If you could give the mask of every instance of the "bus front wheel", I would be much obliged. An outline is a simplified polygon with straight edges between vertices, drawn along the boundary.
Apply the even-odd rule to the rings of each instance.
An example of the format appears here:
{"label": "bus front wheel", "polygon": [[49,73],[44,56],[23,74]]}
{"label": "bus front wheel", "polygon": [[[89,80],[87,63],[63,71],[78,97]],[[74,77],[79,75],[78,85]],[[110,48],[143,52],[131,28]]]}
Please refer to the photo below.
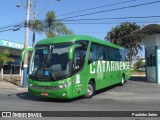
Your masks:
{"label": "bus front wheel", "polygon": [[95,84],[91,81],[88,83],[87,94],[84,95],[85,98],[92,98],[95,93]]}

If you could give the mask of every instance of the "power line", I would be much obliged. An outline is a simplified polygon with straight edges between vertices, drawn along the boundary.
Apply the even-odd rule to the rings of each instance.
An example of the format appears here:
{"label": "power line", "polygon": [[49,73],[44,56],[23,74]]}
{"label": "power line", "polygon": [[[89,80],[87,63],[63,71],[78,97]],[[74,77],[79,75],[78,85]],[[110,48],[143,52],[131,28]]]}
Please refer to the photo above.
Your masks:
{"label": "power line", "polygon": [[[62,21],[66,24],[113,24],[117,23],[124,22],[124,20],[129,19],[131,19],[133,20],[128,22],[142,22],[140,23],[144,22],[142,23],[146,22],[149,23],[152,21],[136,20],[138,21],[132,19],[141,19],[155,18],[159,18],[160,16],[140,16],[142,17],[138,16],[132,16],[130,17],[125,17],[109,18],[104,18],[88,19],[83,19],[67,20],[54,20],[57,21]],[[4,28],[5,29],[15,28],[16,26],[19,27],[24,27],[24,22],[22,22],[18,24],[13,24],[6,26],[0,27],[0,30],[4,30],[5,32]],[[113,20],[111,21],[100,21],[103,20],[108,20],[106,19],[111,20]],[[114,20],[122,20],[120,21],[113,21]],[[44,20],[40,20],[43,22],[44,22]],[[155,20],[158,21],[160,20]],[[153,19],[152,20],[153,22]],[[89,20],[91,21],[88,21]],[[76,23],[77,22],[79,23]]]}
{"label": "power line", "polygon": [[99,24],[112,23],[118,23],[127,22],[137,23],[141,23],[145,22],[143,23],[148,22],[146,23],[151,22],[159,22],[160,20],[160,19],[156,19],[158,20],[134,20],[128,21],[124,20],[118,21],[102,21],[88,22],[63,22],[66,24]]}
{"label": "power line", "polygon": [[88,19],[90,18],[86,19],[78,19],[64,20],[60,20],[63,21],[85,21],[92,20],[90,21],[101,20],[108,20],[106,19],[111,20],[117,20],[130,19],[140,19],[153,18],[159,18],[160,16],[145,16],[139,17],[141,16],[135,17],[137,16],[133,17],[124,17],[110,18],[102,18]]}
{"label": "power line", "polygon": [[132,21],[124,21],[110,22],[92,22],[80,23],[81,22],[76,23],[70,22],[64,24],[89,24],[87,25],[92,24],[96,25],[97,23],[97,25],[100,24],[118,24],[122,22],[126,22],[137,23],[156,23],[160,22],[160,20],[154,20],[156,21],[152,20],[154,21],[136,21],[138,22]]}
{"label": "power line", "polygon": [[138,23],[144,23],[142,22],[146,23],[144,22],[149,23],[153,21],[155,22],[156,21],[160,21],[160,19],[155,19],[151,20],[115,20],[101,21],[86,21],[80,22],[76,21],[78,22],[74,21],[68,22],[70,21],[66,22],[62,22],[65,24],[109,24],[112,23],[110,24],[115,23],[121,23],[125,22]]}
{"label": "power line", "polygon": [[[97,14],[98,13],[111,11],[116,10],[123,9],[127,8],[140,6],[144,5],[153,4],[160,2],[160,1],[154,1],[156,2],[151,2],[142,4],[136,5],[125,7],[121,8],[123,7],[109,10],[96,12],[92,13],[85,14],[77,16],[68,17],[68,18],[59,19],[58,21],[73,21],[88,20],[97,20],[112,19],[131,19],[136,18],[134,19],[143,18],[149,18],[160,17],[160,16],[150,16],[136,17],[128,17],[114,18],[104,18],[90,19],[84,19],[70,20],[64,20],[66,19],[76,17],[88,15],[93,14]],[[5,29],[13,26],[11,25],[9,26],[1,27],[0,29]],[[93,23],[79,23],[82,24],[95,24]],[[45,7],[46,8],[42,10],[39,14],[45,10],[47,8]],[[111,4],[114,5],[119,3],[114,3],[116,4]],[[70,23],[71,24],[77,24],[75,23]],[[130,1],[126,1],[124,2],[128,2]],[[68,23],[66,23],[66,24],[70,24]]]}
{"label": "power line", "polygon": [[1,27],[0,26],[0,30],[3,29],[14,27],[21,26],[23,26],[21,25],[25,22],[20,22],[20,23],[8,25]]}
{"label": "power line", "polygon": [[3,29],[9,28],[14,26],[12,25],[4,27],[2,27],[0,29],[0,30]]}
{"label": "power line", "polygon": [[81,12],[90,11],[88,10],[93,10],[105,7],[110,6],[118,5],[131,2],[135,1],[137,0],[131,0],[127,1],[121,2],[110,4],[109,4],[101,6],[91,8],[87,9],[85,9],[73,12],[62,14],[57,16],[57,17],[62,16],[73,14]]}
{"label": "power line", "polygon": [[[101,18],[95,19],[86,19],[91,21],[85,21],[69,20],[55,20],[55,22],[58,21],[60,21],[64,23],[65,24],[116,24],[124,22],[140,23],[144,23],[159,22],[160,20],[160,19],[153,19],[154,18],[160,18],[160,16],[141,16],[143,17],[137,16],[139,17],[133,16],[135,17],[128,17],[112,18],[104,18],[109,20],[107,21],[102,21]],[[39,21],[44,22],[46,21],[41,19],[41,20]],[[152,19],[148,19],[148,18],[152,18]],[[85,19],[80,19],[83,20]]]}
{"label": "power line", "polygon": [[21,0],[21,2],[26,13],[26,8],[24,4],[23,0]]}
{"label": "power line", "polygon": [[[54,21],[68,22],[91,22],[95,21],[93,22],[98,21],[102,22],[102,20],[112,20],[113,23],[113,20],[130,20],[131,18],[132,21],[136,21],[140,19],[145,20],[149,20],[149,19],[153,20],[153,18],[160,18],[160,16],[133,16],[129,17],[130,16],[126,17],[122,17],[108,18],[103,18],[89,19],[90,18],[86,19],[76,19],[64,20],[58,19]],[[41,22],[45,22],[45,20],[44,19],[40,19]]]}
{"label": "power line", "polygon": [[19,24],[16,24],[8,26],[2,27],[0,28],[0,32],[4,32],[12,30],[12,31],[16,31],[21,29],[20,28],[24,27],[23,24],[25,22],[23,22]]}
{"label": "power line", "polygon": [[0,26],[0,29],[2,29],[14,26],[15,25],[17,25],[22,23],[24,22],[16,22],[18,23],[13,23],[8,25]]}
{"label": "power line", "polygon": [[5,30],[1,30],[0,32],[4,32],[12,30],[13,29],[9,29]]}
{"label": "power line", "polygon": [[72,18],[85,16],[95,14],[106,12],[109,12],[119,10],[130,8],[142,6],[148,5],[152,4],[159,3],[160,1],[155,1],[153,2],[144,3],[140,4],[134,5],[123,7],[121,7],[113,9],[106,10],[95,12],[93,12],[85,14],[78,15],[64,18],[61,18],[61,20]]}
{"label": "power line", "polygon": [[51,0],[47,5],[47,6],[42,9],[37,15],[38,16],[50,6],[53,1],[54,0]]}
{"label": "power line", "polygon": [[10,30],[15,31],[20,30],[20,27],[16,28],[11,28],[3,30],[0,30],[0,32],[1,32],[12,31]]}

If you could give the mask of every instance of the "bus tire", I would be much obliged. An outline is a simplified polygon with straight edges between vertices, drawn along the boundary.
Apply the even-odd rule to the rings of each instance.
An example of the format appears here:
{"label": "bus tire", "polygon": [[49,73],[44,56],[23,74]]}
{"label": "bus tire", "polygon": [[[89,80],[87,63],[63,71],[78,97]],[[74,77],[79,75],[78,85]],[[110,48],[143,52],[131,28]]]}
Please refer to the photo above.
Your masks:
{"label": "bus tire", "polygon": [[125,82],[125,79],[124,74],[121,79],[120,87],[121,86],[123,86]]}
{"label": "bus tire", "polygon": [[84,96],[84,98],[87,98],[88,99],[93,97],[95,93],[95,85],[91,80],[88,84],[87,92]]}

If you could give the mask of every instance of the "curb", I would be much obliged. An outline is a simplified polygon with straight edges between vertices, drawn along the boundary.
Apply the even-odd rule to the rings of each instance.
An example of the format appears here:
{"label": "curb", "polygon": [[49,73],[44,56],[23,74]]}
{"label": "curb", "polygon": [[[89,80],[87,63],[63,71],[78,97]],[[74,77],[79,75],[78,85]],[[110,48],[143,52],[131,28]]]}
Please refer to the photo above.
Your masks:
{"label": "curb", "polygon": [[135,77],[145,77],[147,75],[131,75],[132,78],[132,76]]}
{"label": "curb", "polygon": [[17,88],[17,90],[28,90],[28,88]]}
{"label": "curb", "polygon": [[25,88],[22,87],[14,84],[10,82],[6,81],[0,81],[0,85],[1,83],[0,88],[1,89],[6,89],[19,90],[27,90],[27,87]]}

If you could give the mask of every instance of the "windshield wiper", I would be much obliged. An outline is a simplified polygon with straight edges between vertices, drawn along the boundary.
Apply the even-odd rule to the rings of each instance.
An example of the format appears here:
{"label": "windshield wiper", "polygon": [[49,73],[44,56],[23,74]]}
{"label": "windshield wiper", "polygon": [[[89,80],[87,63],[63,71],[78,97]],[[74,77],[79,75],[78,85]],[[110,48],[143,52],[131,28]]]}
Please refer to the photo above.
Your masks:
{"label": "windshield wiper", "polygon": [[[36,72],[34,76],[36,77],[34,78],[41,79],[51,78],[48,76],[51,76],[53,80],[57,80],[55,76],[51,71],[46,68],[42,67],[39,67]],[[38,73],[39,73],[39,74],[38,75]]]}

